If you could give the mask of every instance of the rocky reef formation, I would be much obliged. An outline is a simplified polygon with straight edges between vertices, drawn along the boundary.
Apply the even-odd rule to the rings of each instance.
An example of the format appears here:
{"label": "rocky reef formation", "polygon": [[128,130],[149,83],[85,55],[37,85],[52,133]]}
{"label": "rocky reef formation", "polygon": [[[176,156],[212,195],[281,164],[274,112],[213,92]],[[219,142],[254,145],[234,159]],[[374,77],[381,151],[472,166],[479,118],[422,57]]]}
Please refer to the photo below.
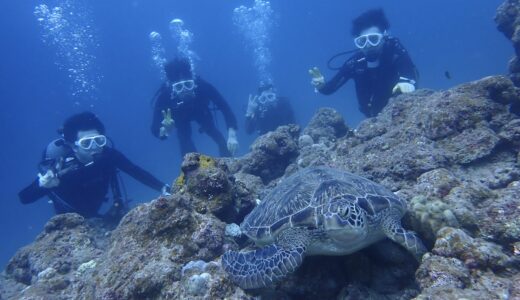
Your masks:
{"label": "rocky reef formation", "polygon": [[281,177],[284,173],[287,166],[298,154],[298,139],[300,128],[296,125],[291,125],[287,126],[283,126],[274,131],[261,136],[257,140],[251,147],[251,152],[244,157],[240,162],[240,168],[244,173],[253,175],[258,177],[265,183],[277,178]]}
{"label": "rocky reef formation", "polygon": [[515,52],[515,56],[509,61],[509,68],[512,80],[516,86],[520,86],[520,63],[519,59],[520,53],[520,1],[516,0],[507,0],[499,6],[495,17],[495,21],[499,30],[512,42]]}
{"label": "rocky reef formation", "polygon": [[[313,144],[303,146],[297,161],[298,168],[322,164],[324,156],[328,158],[328,164],[356,173],[381,183],[393,190],[410,203],[410,212],[405,221],[425,239],[432,249],[432,253],[424,257],[415,277],[420,289],[416,290],[418,299],[497,299],[518,297],[519,259],[520,200],[517,196],[520,183],[518,115],[509,112],[509,106],[520,99],[518,90],[509,79],[500,76],[485,78],[479,81],[461,85],[450,90],[437,92],[423,90],[396,98],[377,117],[365,120],[351,134],[339,139],[323,153],[312,150],[306,151],[305,147],[324,148]],[[389,289],[381,294],[381,286],[372,281],[361,288],[355,285],[349,286],[350,294],[362,297],[390,297]],[[406,291],[410,296],[410,289],[402,289],[403,296]]]}
{"label": "rocky reef formation", "polygon": [[[510,105],[520,101],[520,92],[507,77],[490,77],[443,91],[422,90],[394,98],[378,117],[365,120],[355,129],[349,129],[340,115],[332,109],[321,108],[302,132],[296,125],[284,126],[258,138],[247,155],[237,159],[218,159],[195,153],[185,156],[172,196],[159,198],[131,210],[114,230],[107,230],[99,220],[86,220],[75,213],[53,216],[35,242],[17,251],[0,278],[0,299],[319,299],[520,299],[520,146],[520,117],[509,110]],[[348,170],[385,185],[409,203],[409,212],[404,220],[405,226],[418,232],[430,249],[419,264],[403,249],[388,239],[351,255],[342,257],[308,257],[300,269],[272,289],[245,291],[234,285],[220,267],[220,257],[225,250],[246,247],[248,243],[236,226],[261,198],[284,177],[299,169],[319,164]]]}
{"label": "rocky reef formation", "polygon": [[226,224],[222,220],[240,216],[240,207],[247,207],[247,197],[241,197],[244,193],[242,185],[233,183],[233,179],[225,164],[207,156],[193,153],[186,156],[182,166],[182,172],[174,184],[176,192],[170,197],[156,199],[131,210],[114,230],[106,230],[102,221],[98,219],[87,220],[76,214],[64,214],[53,217],[34,243],[18,251],[9,263],[0,281],[0,299],[190,299],[201,297],[208,299],[247,299],[251,298],[231,283],[220,268],[218,258],[229,245],[226,241]]}
{"label": "rocky reef formation", "polygon": [[[515,51],[515,55],[509,62],[509,70],[511,79],[516,86],[520,87],[520,14],[520,0],[507,0],[502,4],[500,5],[496,12],[495,21],[499,30],[512,42]],[[516,103],[511,106],[512,111],[513,111],[520,115],[520,104]]]}

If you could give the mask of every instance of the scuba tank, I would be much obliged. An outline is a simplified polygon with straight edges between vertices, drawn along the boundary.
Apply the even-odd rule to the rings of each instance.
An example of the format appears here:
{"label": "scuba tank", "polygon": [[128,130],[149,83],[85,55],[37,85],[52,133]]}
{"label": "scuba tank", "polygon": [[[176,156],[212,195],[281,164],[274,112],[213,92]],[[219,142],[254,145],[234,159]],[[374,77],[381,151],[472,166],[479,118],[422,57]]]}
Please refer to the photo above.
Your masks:
{"label": "scuba tank", "polygon": [[46,148],[43,152],[41,161],[38,166],[39,173],[46,174],[48,170],[52,170],[59,177],[74,169],[77,169],[78,167],[77,163],[73,163],[76,159],[73,155],[72,149],[66,144],[63,138],[58,138],[60,139],[53,140]]}

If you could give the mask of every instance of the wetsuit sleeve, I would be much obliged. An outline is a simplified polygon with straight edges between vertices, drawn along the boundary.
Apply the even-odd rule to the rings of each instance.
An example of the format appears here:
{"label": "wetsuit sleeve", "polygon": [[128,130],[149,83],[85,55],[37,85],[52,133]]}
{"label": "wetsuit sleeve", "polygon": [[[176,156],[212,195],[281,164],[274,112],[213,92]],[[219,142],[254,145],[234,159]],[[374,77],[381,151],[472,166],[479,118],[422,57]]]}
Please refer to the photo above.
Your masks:
{"label": "wetsuit sleeve", "polygon": [[160,191],[165,184],[152,175],[148,172],[133,163],[120,152],[114,149],[108,148],[110,157],[116,167],[129,175],[140,182],[158,191]]}
{"label": "wetsuit sleeve", "polygon": [[20,191],[18,195],[21,203],[26,204],[32,203],[43,197],[47,195],[47,189],[43,188],[39,186],[38,179],[36,179],[33,183],[28,186]]}
{"label": "wetsuit sleeve", "polygon": [[394,63],[397,67],[398,73],[399,71],[400,82],[409,82],[415,85],[418,79],[418,75],[417,70],[408,52],[396,38],[393,38],[394,56]]}
{"label": "wetsuit sleeve", "polygon": [[251,134],[255,131],[256,127],[256,119],[255,119],[251,117],[246,117],[245,120],[245,130],[247,134]]}
{"label": "wetsuit sleeve", "polygon": [[350,79],[351,79],[354,71],[355,65],[355,58],[350,58],[336,74],[332,79],[324,84],[318,91],[325,95],[329,95],[337,91],[341,87]]}
{"label": "wetsuit sleeve", "polygon": [[159,134],[160,132],[161,123],[163,119],[162,110],[168,109],[168,102],[169,98],[168,91],[163,85],[157,93],[156,92],[156,97],[154,107],[151,131],[154,136],[162,140],[166,139],[165,135],[161,138]]}
{"label": "wetsuit sleeve", "polygon": [[202,83],[204,86],[203,91],[205,94],[205,96],[209,98],[222,113],[224,117],[226,123],[227,129],[232,128],[237,129],[237,120],[230,107],[226,101],[217,90],[217,89],[207,82]]}

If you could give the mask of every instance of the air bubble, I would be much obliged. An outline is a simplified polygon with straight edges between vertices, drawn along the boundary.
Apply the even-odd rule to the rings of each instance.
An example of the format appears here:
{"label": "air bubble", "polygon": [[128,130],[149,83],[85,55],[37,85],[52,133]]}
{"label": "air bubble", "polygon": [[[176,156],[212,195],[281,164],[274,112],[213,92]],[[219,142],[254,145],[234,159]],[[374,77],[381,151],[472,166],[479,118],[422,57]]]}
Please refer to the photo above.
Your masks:
{"label": "air bubble", "polygon": [[162,36],[157,32],[154,31],[149,34],[149,36],[152,46],[152,59],[157,68],[158,68],[161,75],[161,79],[164,80],[166,76],[165,77],[164,64],[166,63],[165,52],[164,48],[162,44]]}
{"label": "air bubble", "polygon": [[42,29],[42,38],[44,43],[54,48],[56,55],[56,65],[67,73],[67,77],[71,79],[71,95],[90,100],[94,99],[94,93],[97,89],[97,84],[100,80],[100,76],[94,72],[94,65],[96,58],[94,53],[98,46],[91,24],[90,14],[84,1],[76,0],[62,0],[57,2],[57,6],[51,9],[45,4],[37,5],[33,11]]}
{"label": "air bubble", "polygon": [[273,80],[269,68],[271,61],[271,53],[268,45],[270,41],[270,36],[273,25],[274,27],[273,16],[273,11],[271,8],[269,1],[259,0],[255,0],[254,6],[249,8],[244,6],[241,6],[234,9],[233,19],[234,23],[238,28],[244,37],[248,46],[252,49],[254,57],[254,63],[257,70],[260,81],[265,84],[273,84]]}

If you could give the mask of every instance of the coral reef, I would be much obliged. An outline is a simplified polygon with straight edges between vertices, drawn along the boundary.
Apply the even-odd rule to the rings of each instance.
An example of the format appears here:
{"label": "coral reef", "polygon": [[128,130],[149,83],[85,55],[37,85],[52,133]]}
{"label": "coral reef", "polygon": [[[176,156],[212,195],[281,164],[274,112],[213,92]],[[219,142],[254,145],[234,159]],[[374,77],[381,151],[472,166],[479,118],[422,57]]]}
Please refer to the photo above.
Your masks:
{"label": "coral reef", "polygon": [[240,297],[248,298],[244,292],[233,287],[214,263],[199,269],[195,268],[200,274],[184,267],[192,261],[200,260],[209,261],[216,260],[225,249],[225,224],[210,213],[200,214],[193,209],[189,197],[176,194],[169,198],[160,198],[139,206],[128,213],[115,230],[100,235],[91,223],[97,220],[86,221],[76,214],[58,215],[50,220],[45,231],[34,244],[19,251],[10,262],[6,272],[6,279],[3,284],[9,281],[15,286],[25,287],[15,292],[2,290],[2,297],[21,299],[43,298],[102,299],[147,299],[151,298],[178,299],[196,296],[209,298]]}
{"label": "coral reef", "polygon": [[304,136],[307,135],[311,137],[313,142],[318,143],[322,143],[327,144],[334,143],[337,139],[342,137],[346,135],[349,130],[345,123],[344,119],[339,113],[334,110],[330,108],[320,108],[310,121],[306,128],[304,129],[303,134]]}
{"label": "coral reef", "polygon": [[298,139],[300,132],[300,128],[296,125],[280,126],[276,131],[268,133],[257,138],[251,147],[251,152],[244,157],[241,163],[242,165],[241,170],[246,173],[260,177],[265,184],[283,175],[288,165],[297,157],[299,152],[298,143]]}
{"label": "coral reef", "polygon": [[[186,154],[171,197],[159,198],[130,210],[115,229],[106,227],[98,219],[86,220],[75,213],[53,216],[35,242],[17,252],[0,278],[0,295],[2,299],[69,298],[122,299],[243,299],[266,298],[289,299],[358,299],[364,297],[391,299],[503,299],[519,297],[520,259],[520,178],[519,150],[520,118],[509,110],[509,105],[520,98],[512,82],[503,76],[487,78],[439,92],[423,90],[394,98],[378,117],[365,120],[357,129],[350,131],[339,114],[331,109],[320,109],[302,133],[297,126],[283,126],[257,139],[248,155],[235,159],[217,159],[196,153]],[[220,267],[220,256],[228,249],[238,249],[248,244],[237,226],[245,216],[283,176],[287,176],[299,169],[316,165],[326,165],[354,172],[387,186],[409,203],[409,213],[404,220],[405,226],[417,231],[431,250],[418,265],[403,248],[387,240],[346,257],[309,257],[299,270],[273,289],[245,291],[234,285]]]}
{"label": "coral reef", "polygon": [[[517,281],[519,277],[518,272],[518,266],[512,268],[515,263],[514,259],[507,254],[497,245],[479,238],[472,238],[463,230],[445,227],[438,232],[438,237],[431,255],[427,255],[417,271],[416,276],[422,291],[418,299],[515,299],[518,293]],[[507,275],[516,273],[512,279]]]}
{"label": "coral reef", "polygon": [[251,197],[243,197],[249,193],[246,187],[239,183],[235,184],[235,179],[230,173],[228,166],[222,161],[218,161],[208,156],[197,153],[190,153],[186,155],[181,167],[182,172],[176,180],[173,186],[178,193],[190,195],[191,206],[198,212],[204,214],[209,212],[216,216],[222,220],[232,222],[235,217],[246,214],[252,209],[254,202]]}
{"label": "coral reef", "polygon": [[[520,1],[516,0],[505,0],[498,8],[495,17],[495,21],[497,24],[498,30],[502,32],[513,44],[515,55],[509,62],[509,70],[511,79],[516,86],[520,86],[520,9]],[[520,114],[520,101],[516,101],[511,104],[511,111],[517,114]]]}
{"label": "coral reef", "polygon": [[[519,117],[509,111],[508,106],[519,98],[516,88],[506,77],[487,77],[446,91],[422,91],[397,97],[377,117],[366,120],[351,132],[337,113],[330,109],[321,109],[301,134],[298,126],[284,126],[257,139],[250,153],[239,159],[218,159],[195,153],[186,154],[171,197],[162,197],[132,209],[115,229],[107,228],[98,219],[86,220],[75,214],[58,215],[52,218],[35,242],[17,252],[0,278],[1,299],[68,298],[124,299],[243,299],[266,298],[289,299],[358,299],[364,297],[391,299],[503,299],[519,297],[520,261],[520,212]],[[308,257],[299,270],[273,289],[244,291],[233,284],[220,267],[220,257],[226,249],[238,249],[248,244],[237,226],[245,216],[281,178],[299,169],[315,165],[327,165],[351,171],[386,185],[409,203],[409,213],[404,220],[405,226],[417,231],[432,251],[418,265],[403,248],[387,240],[346,257]]]}

